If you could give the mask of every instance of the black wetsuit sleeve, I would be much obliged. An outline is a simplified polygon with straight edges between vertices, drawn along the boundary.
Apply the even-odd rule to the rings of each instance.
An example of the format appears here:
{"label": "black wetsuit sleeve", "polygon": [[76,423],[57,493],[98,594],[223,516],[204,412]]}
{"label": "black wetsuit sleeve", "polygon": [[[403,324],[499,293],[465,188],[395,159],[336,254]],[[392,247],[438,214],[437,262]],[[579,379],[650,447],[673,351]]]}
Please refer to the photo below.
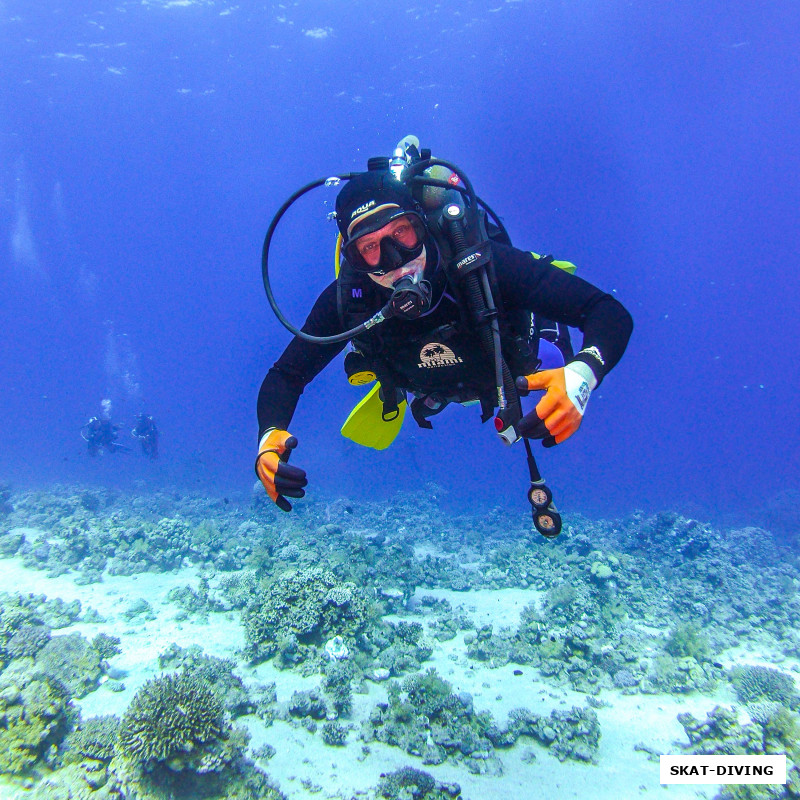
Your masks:
{"label": "black wetsuit sleeve", "polygon": [[493,244],[495,269],[504,307],[508,309],[524,309],[581,330],[583,334],[582,348],[572,360],[587,363],[599,381],[618,363],[626,348],[633,329],[633,321],[630,314],[617,299],[582,279],[556,267],[542,259],[535,259],[530,253],[500,244]]}
{"label": "black wetsuit sleeve", "polygon": [[[258,395],[257,412],[260,438],[267,429],[272,427],[287,430],[296,408],[298,400],[304,389],[324,367],[342,351],[346,343],[324,344],[309,342],[295,336],[264,378]],[[336,282],[327,287],[318,298],[301,330],[316,336],[334,335],[342,332],[337,307]]]}

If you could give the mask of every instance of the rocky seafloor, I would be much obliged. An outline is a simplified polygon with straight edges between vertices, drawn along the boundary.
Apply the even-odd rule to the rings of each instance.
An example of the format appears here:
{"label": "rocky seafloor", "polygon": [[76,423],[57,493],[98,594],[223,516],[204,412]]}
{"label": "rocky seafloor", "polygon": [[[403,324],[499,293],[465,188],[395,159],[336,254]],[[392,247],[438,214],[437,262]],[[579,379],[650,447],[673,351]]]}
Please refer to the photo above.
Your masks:
{"label": "rocky seafloor", "polygon": [[538,536],[528,518],[498,509],[480,516],[443,514],[435,490],[382,503],[305,501],[285,516],[262,497],[212,498],[169,491],[139,494],[77,486],[28,491],[0,488],[0,626],[0,796],[46,799],[333,797],[400,800],[511,797],[530,781],[544,797],[572,797],[569,788],[607,779],[621,747],[612,709],[626,715],[662,712],[649,734],[625,746],[627,763],[652,780],[632,786],[631,794],[659,790],[658,754],[788,754],[789,782],[784,786],[756,785],[697,787],[695,796],[725,798],[800,798],[800,699],[796,686],[800,648],[800,551],[761,528],[722,529],[672,512],[598,521],[567,515],[563,534],[552,542]]}

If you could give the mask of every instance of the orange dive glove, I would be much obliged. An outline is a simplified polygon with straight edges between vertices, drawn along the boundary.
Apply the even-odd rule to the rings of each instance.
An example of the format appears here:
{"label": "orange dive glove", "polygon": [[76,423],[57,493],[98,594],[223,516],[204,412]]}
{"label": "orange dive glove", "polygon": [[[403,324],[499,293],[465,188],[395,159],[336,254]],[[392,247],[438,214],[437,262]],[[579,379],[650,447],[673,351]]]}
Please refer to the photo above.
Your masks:
{"label": "orange dive glove", "polygon": [[281,510],[288,512],[293,508],[284,495],[294,498],[302,498],[305,493],[304,488],[307,484],[306,474],[304,470],[287,464],[290,453],[298,444],[297,439],[286,431],[272,428],[263,435],[259,444],[259,451],[255,465],[256,473],[264,486],[268,495]]}
{"label": "orange dive glove", "polygon": [[597,381],[589,366],[581,362],[574,362],[562,368],[545,370],[517,378],[516,384],[519,391],[525,394],[529,391],[545,390],[546,394],[539,401],[534,410],[523,417],[517,427],[521,436],[528,438],[542,438],[544,447],[551,447],[564,441],[577,431],[580,426],[591,391],[597,385]]}

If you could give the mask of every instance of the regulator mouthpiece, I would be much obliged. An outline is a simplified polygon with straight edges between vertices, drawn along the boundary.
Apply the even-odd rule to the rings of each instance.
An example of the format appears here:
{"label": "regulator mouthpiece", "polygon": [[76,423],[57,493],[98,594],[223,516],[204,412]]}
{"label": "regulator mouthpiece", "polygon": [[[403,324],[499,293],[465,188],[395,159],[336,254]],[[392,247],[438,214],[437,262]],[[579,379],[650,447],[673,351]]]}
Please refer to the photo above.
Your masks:
{"label": "regulator mouthpiece", "polygon": [[431,306],[432,290],[431,284],[426,280],[420,280],[418,276],[406,275],[398,280],[393,286],[393,292],[387,307],[392,316],[408,319],[416,319],[429,311]]}

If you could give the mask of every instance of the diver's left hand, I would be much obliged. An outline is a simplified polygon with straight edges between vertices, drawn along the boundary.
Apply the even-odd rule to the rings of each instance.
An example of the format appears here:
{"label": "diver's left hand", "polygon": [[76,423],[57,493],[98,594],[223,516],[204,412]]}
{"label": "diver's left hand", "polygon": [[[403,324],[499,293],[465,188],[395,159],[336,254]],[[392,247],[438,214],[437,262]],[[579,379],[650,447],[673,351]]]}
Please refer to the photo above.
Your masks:
{"label": "diver's left hand", "polygon": [[546,394],[539,401],[534,410],[523,417],[517,427],[520,435],[527,438],[542,438],[544,447],[551,447],[564,441],[574,434],[580,426],[592,390],[588,379],[582,374],[583,370],[568,365],[562,368],[545,370],[517,378],[516,386],[522,392],[545,390]]}

